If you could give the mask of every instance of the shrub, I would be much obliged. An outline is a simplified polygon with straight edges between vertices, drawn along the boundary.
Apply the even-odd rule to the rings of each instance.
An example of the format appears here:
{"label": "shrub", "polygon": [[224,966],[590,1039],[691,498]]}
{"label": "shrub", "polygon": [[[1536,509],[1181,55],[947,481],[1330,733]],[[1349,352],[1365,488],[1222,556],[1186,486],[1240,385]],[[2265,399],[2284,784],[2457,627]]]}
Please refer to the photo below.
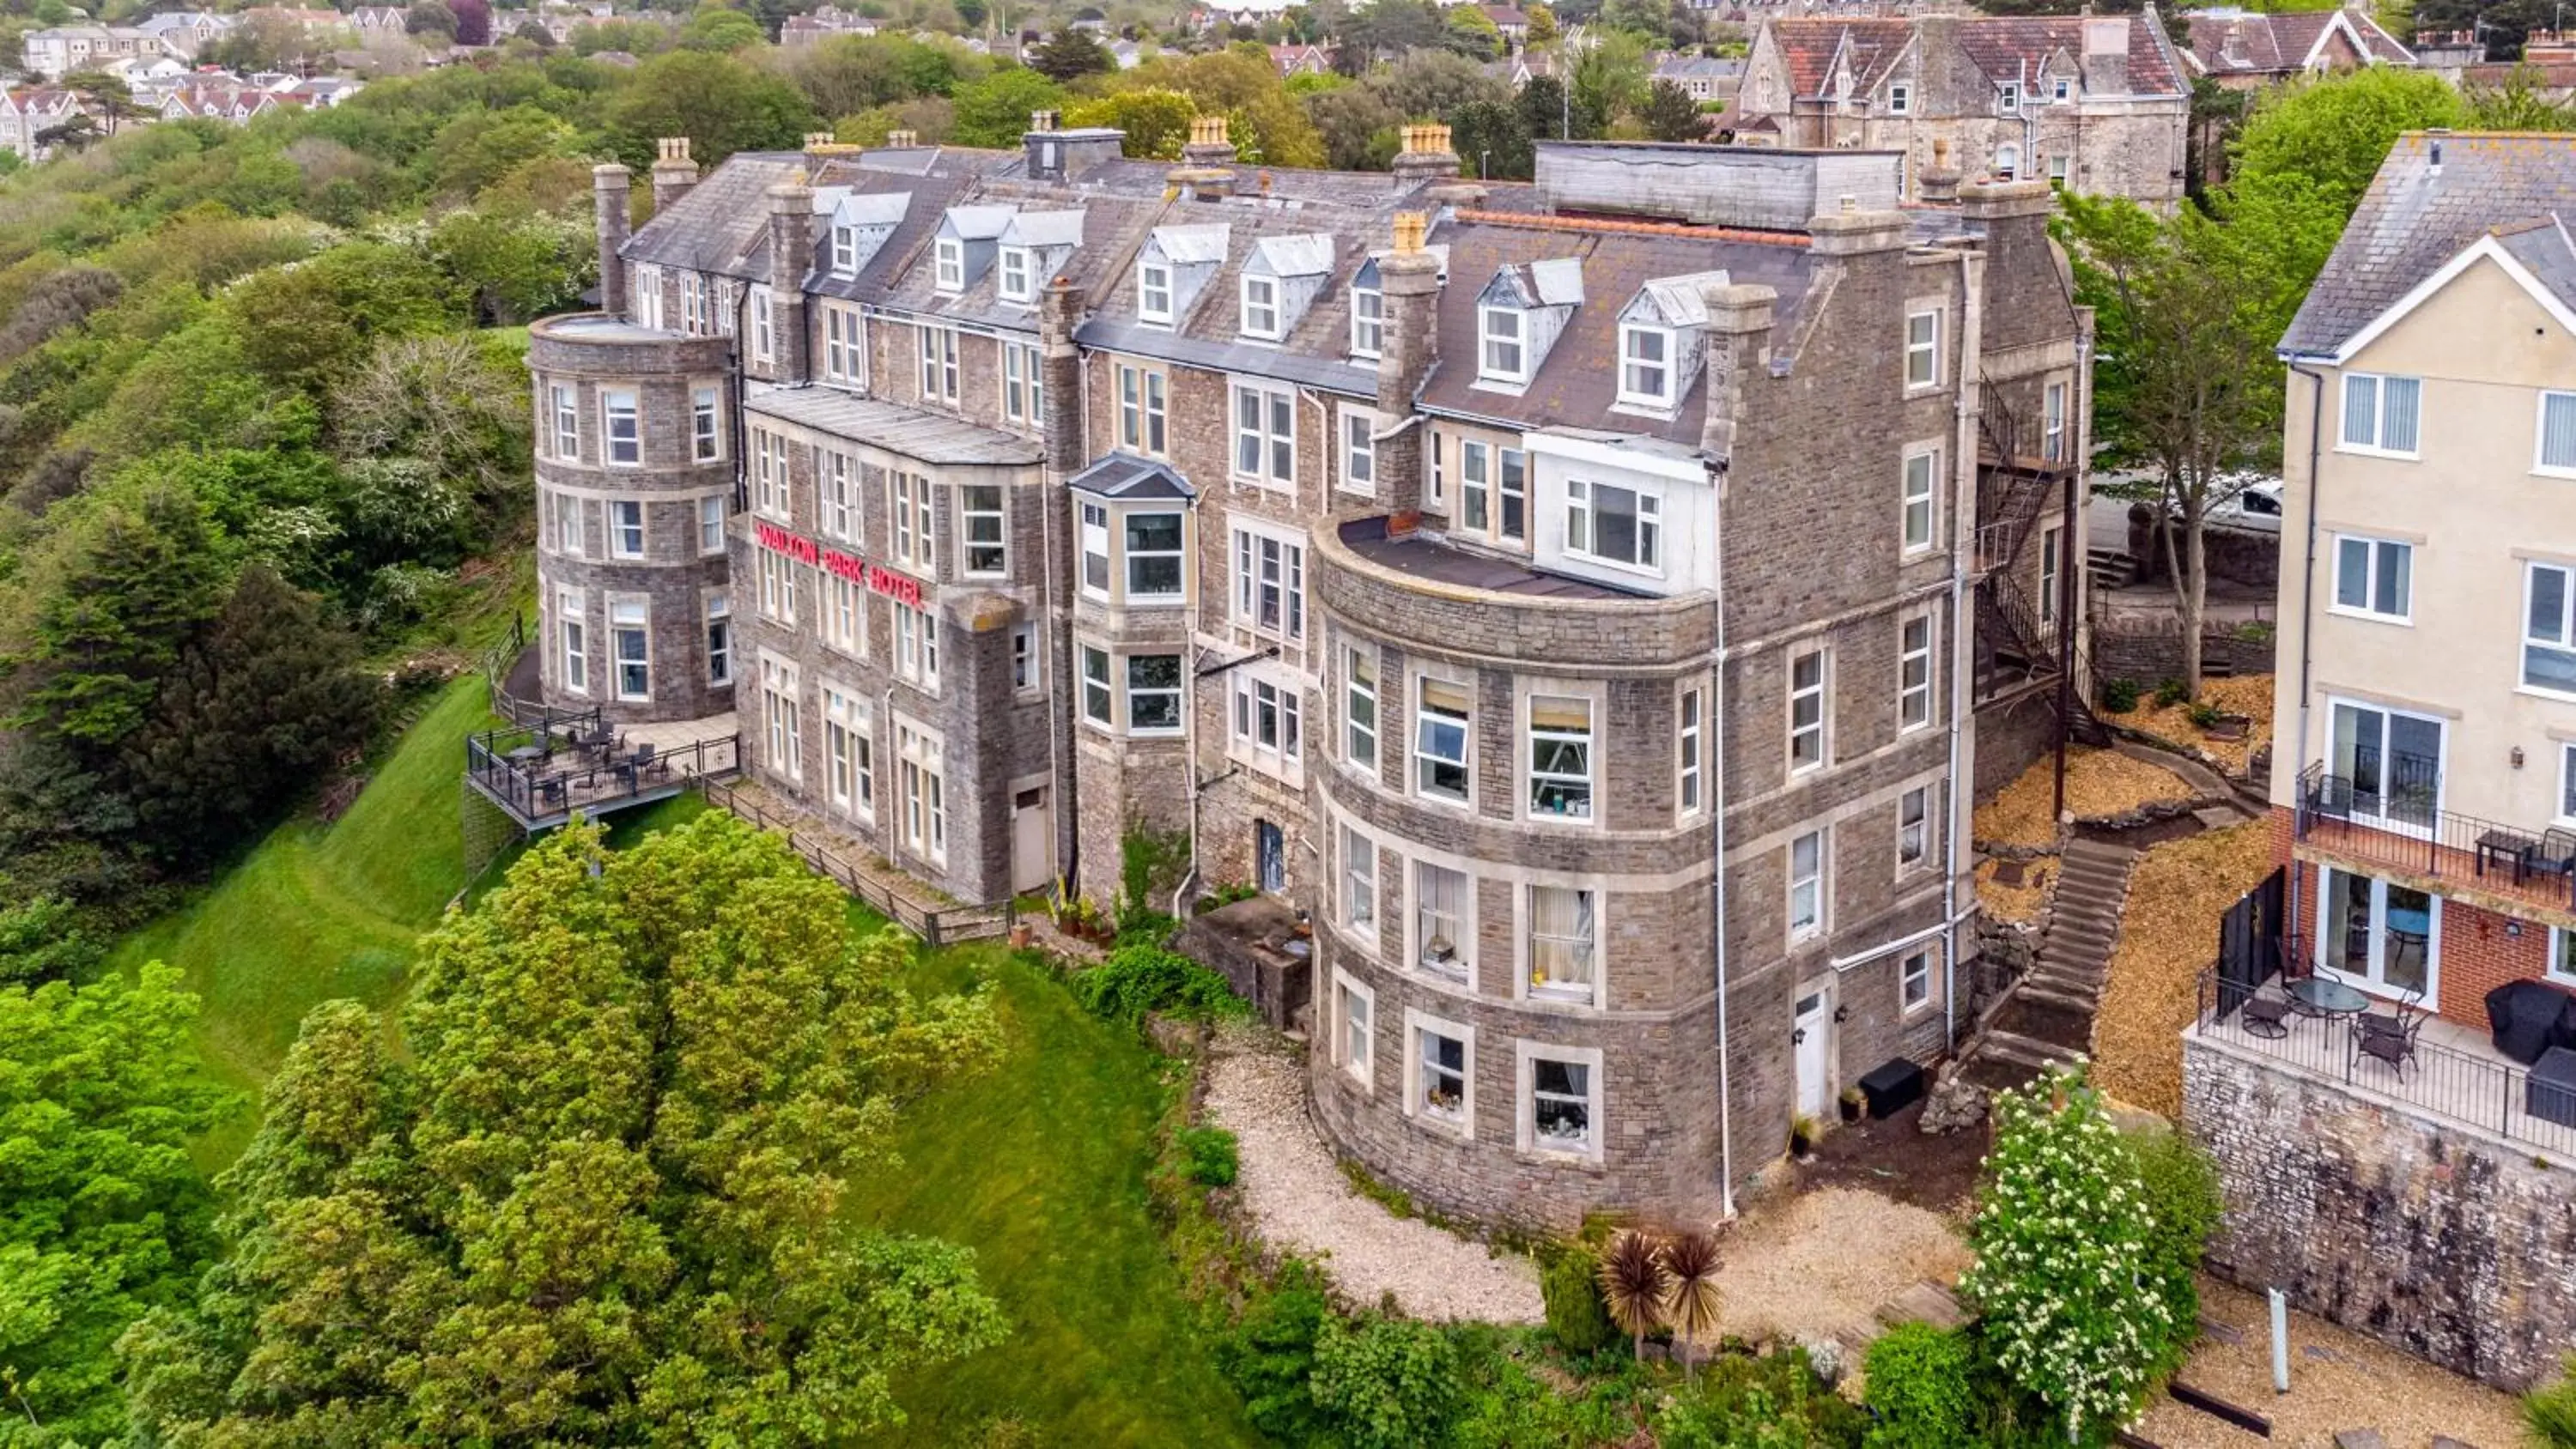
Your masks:
{"label": "shrub", "polygon": [[1981,1313],[1993,1362],[2016,1387],[2043,1403],[2071,1440],[2097,1434],[2128,1419],[2175,1340],[2171,1303],[2150,1279],[2151,1213],[2137,1164],[2078,1067],[1993,1099],[1997,1136],[1972,1240],[1978,1258],[1960,1284]]}
{"label": "shrub", "polygon": [[2105,710],[2114,713],[2128,713],[2136,708],[2142,691],[2136,681],[2124,679],[2109,679],[2102,685],[2102,700]]}
{"label": "shrub", "polygon": [[1585,1357],[1599,1352],[1613,1341],[1615,1332],[1597,1285],[1597,1262],[1588,1248],[1578,1245],[1562,1249],[1550,1258],[1542,1270],[1542,1291],[1548,1326],[1558,1345],[1570,1354]]}
{"label": "shrub", "polygon": [[1308,1390],[1330,1429],[1352,1449],[1414,1449],[1443,1442],[1462,1406],[1459,1355],[1449,1334],[1432,1325],[1397,1318],[1372,1318],[1353,1328],[1329,1319],[1318,1334]]}
{"label": "shrub", "polygon": [[1672,1397],[1653,1423],[1659,1449],[1855,1449],[1862,1444],[1866,1421],[1862,1410],[1842,1399],[1820,1380],[1802,1348],[1762,1357],[1731,1353],[1718,1356],[1697,1379]]}
{"label": "shrub", "polygon": [[1974,1362],[1973,1344],[1963,1335],[1916,1322],[1895,1327],[1870,1345],[1866,1359],[1866,1405],[1878,1422],[1868,1431],[1868,1449],[1946,1449],[1974,1441],[1979,1408],[1971,1379]]}
{"label": "shrub", "polygon": [[2168,677],[2157,685],[2154,698],[2158,707],[2169,707],[2185,703],[2190,697],[2189,687],[2182,679]]}
{"label": "shrub", "polygon": [[2224,1212],[2215,1167],[2196,1144],[2172,1130],[2159,1130],[2128,1136],[2150,1221],[2141,1272],[2143,1286],[2167,1303],[2169,1330],[2155,1367],[2162,1373],[2180,1367],[2184,1352],[2197,1333],[2199,1309],[2196,1277],[2208,1239]]}
{"label": "shrub", "polygon": [[2222,720],[2222,712],[2213,704],[2206,701],[2192,703],[2187,715],[2195,727],[2205,731],[2215,728]]}
{"label": "shrub", "polygon": [[1239,1172],[1238,1140],[1235,1134],[1221,1127],[1182,1128],[1175,1137],[1189,1161],[1189,1175],[1192,1181],[1207,1187],[1226,1187],[1235,1183]]}
{"label": "shrub", "polygon": [[1092,1013],[1113,1020],[1139,1024],[1147,1013],[1159,1011],[1197,1017],[1241,1015],[1247,1008],[1223,977],[1187,957],[1159,946],[1136,944],[1114,950],[1103,965],[1081,973],[1073,980],[1077,998]]}
{"label": "shrub", "polygon": [[2576,1355],[2567,1361],[2566,1374],[2556,1384],[2532,1392],[2523,1401],[2523,1415],[2533,1443],[2539,1449],[2576,1449]]}
{"label": "shrub", "polygon": [[1317,1340],[1331,1314],[1328,1301],[1307,1275],[1293,1267],[1282,1287],[1254,1299],[1235,1326],[1215,1343],[1214,1356],[1220,1372],[1243,1399],[1249,1423],[1273,1441],[1296,1444],[1313,1442],[1323,1433],[1324,1419],[1308,1386],[1315,1362]]}

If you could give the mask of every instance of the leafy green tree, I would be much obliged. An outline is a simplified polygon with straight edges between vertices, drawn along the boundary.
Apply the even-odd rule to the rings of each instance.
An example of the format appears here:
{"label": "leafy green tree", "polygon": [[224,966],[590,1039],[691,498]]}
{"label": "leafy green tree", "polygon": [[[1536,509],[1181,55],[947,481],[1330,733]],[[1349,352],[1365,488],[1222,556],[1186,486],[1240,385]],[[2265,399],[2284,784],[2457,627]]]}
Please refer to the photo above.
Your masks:
{"label": "leafy green tree", "polygon": [[1123,154],[1131,158],[1177,159],[1198,109],[1189,96],[1159,86],[1116,91],[1097,100],[1078,103],[1066,111],[1066,124],[1079,127],[1112,126],[1124,132]]}
{"label": "leafy green tree", "polygon": [[1500,30],[1478,5],[1462,4],[1448,9],[1443,16],[1444,43],[1451,51],[1477,62],[1491,61],[1504,53],[1505,43]]}
{"label": "leafy green tree", "polygon": [[428,240],[431,255],[473,294],[476,319],[486,325],[514,325],[572,307],[595,272],[596,249],[587,226],[555,216],[510,216],[487,210],[459,210],[439,220]]}
{"label": "leafy green tree", "polygon": [[12,659],[21,702],[8,725],[59,741],[81,758],[100,760],[144,722],[163,674],[175,663],[183,643],[220,608],[227,574],[223,554],[197,500],[179,492],[156,489],[131,505],[121,501],[104,505],[87,529],[66,537],[61,572],[35,613],[30,643]]}
{"label": "leafy green tree", "polygon": [[1526,41],[1532,47],[1550,45],[1558,39],[1559,31],[1556,16],[1548,6],[1541,4],[1530,4],[1524,10],[1528,27]]}
{"label": "leafy green tree", "polygon": [[379,338],[445,331],[465,320],[461,289],[428,258],[413,250],[374,242],[351,242],[322,253],[301,266],[258,273],[239,284],[225,297],[225,309],[241,332],[247,361],[262,377],[318,395],[363,358]]}
{"label": "leafy green tree", "polygon": [[2330,209],[2338,224],[2353,211],[2401,132],[2433,126],[2457,126],[2465,119],[2465,101],[2451,83],[2428,71],[2373,65],[2345,75],[2312,79],[2282,88],[2258,105],[2244,126],[2232,156],[2230,198],[2243,198],[2273,186],[2289,185],[2309,194],[2310,204]]}
{"label": "leafy green tree", "polygon": [[94,985],[0,986],[0,1256],[0,1405],[10,1423],[6,1442],[35,1449],[109,1442],[121,1438],[127,1420],[109,1349],[119,1335],[151,1309],[182,1302],[212,1247],[212,1196],[188,1157],[189,1142],[216,1123],[229,1102],[194,1070],[193,1028],[198,1001],[178,989],[179,971],[154,963],[133,984],[115,974]]}
{"label": "leafy green tree", "polygon": [[682,48],[712,52],[729,53],[767,44],[767,39],[758,20],[740,11],[717,8],[702,9],[682,28],[679,43]]}
{"label": "leafy green tree", "polygon": [[406,33],[425,44],[453,44],[458,30],[458,17],[443,0],[414,0],[405,11],[404,28]]}
{"label": "leafy green tree", "polygon": [[0,907],[0,986],[31,986],[68,977],[95,964],[105,952],[84,928],[77,905],[62,895],[43,891]]}
{"label": "leafy green tree", "polygon": [[1596,42],[1583,50],[1574,63],[1569,89],[1578,137],[1606,136],[1613,121],[1637,113],[1650,90],[1644,43],[1629,32],[1613,30],[1596,36]]}
{"label": "leafy green tree", "polygon": [[2079,1068],[1994,1098],[1997,1138],[1986,1164],[1987,1183],[1970,1238],[1978,1256],[1959,1286],[1979,1311],[1987,1343],[2004,1375],[2048,1407],[2071,1443],[2097,1443],[2132,1416],[2172,1345],[2188,1337],[2193,1325],[2172,1322],[2170,1303],[2147,1282],[2154,1223],[2134,1159]]}
{"label": "leafy green tree", "polygon": [[1471,174],[1493,179],[1528,180],[1534,173],[1535,150],[1521,114],[1511,105],[1485,100],[1467,102],[1451,114],[1453,148]]}
{"label": "leafy green tree", "polygon": [[1562,82],[1552,74],[1531,77],[1517,98],[1517,106],[1532,139],[1571,139],[1569,98]]}
{"label": "leafy green tree", "polygon": [[1369,83],[1349,84],[1306,96],[1303,102],[1312,127],[1320,134],[1330,167],[1349,170],[1386,170],[1398,144],[1398,129],[1407,117],[1387,102],[1379,88]]}
{"label": "leafy green tree", "polygon": [[1016,148],[1027,131],[1032,111],[1061,107],[1062,94],[1054,83],[1031,69],[1015,68],[1000,69],[984,79],[958,87],[952,97],[957,111],[951,141],[959,146],[1005,149]]}
{"label": "leafy green tree", "polygon": [[2209,1237],[2219,1224],[2224,1209],[2215,1166],[2198,1145],[2175,1130],[2154,1130],[2126,1135],[2134,1159],[2151,1220],[2143,1270],[2147,1287],[2166,1301],[2169,1321],[2187,1330],[2170,1338],[2171,1352],[2157,1365],[2159,1372],[2178,1370],[2193,1327],[2199,1322],[2198,1274]]}
{"label": "leafy green tree", "polygon": [[212,859],[241,839],[273,822],[342,754],[362,741],[375,716],[380,688],[360,669],[356,639],[325,620],[313,599],[295,590],[265,565],[244,569],[222,613],[186,648],[163,681],[150,718],[126,743],[123,774],[133,782],[143,839],[162,857],[193,863]]}
{"label": "leafy green tree", "polygon": [[1248,1421],[1270,1439],[1283,1444],[1324,1443],[1328,1425],[1310,1388],[1318,1341],[1334,1313],[1323,1291],[1292,1267],[1292,1278],[1274,1291],[1257,1296],[1230,1331],[1214,1345],[1218,1367],[1243,1400]]}
{"label": "leafy green tree", "polygon": [[1340,1441],[1357,1449],[1407,1449],[1443,1442],[1462,1405],[1458,1354],[1452,1340],[1438,1326],[1402,1319],[1381,1317],[1367,1320],[1354,1330],[1337,1318],[1326,1318],[1317,1337],[1309,1392]]}
{"label": "leafy green tree", "polygon": [[710,168],[738,150],[793,149],[805,134],[821,128],[812,108],[795,88],[768,71],[733,56],[679,50],[647,59],[609,101],[605,120],[620,153],[632,166],[648,165],[658,137],[688,136],[694,156]]}
{"label": "leafy green tree", "polygon": [[898,983],[912,950],[897,932],[853,938],[843,897],[768,835],[713,813],[612,854],[593,825],[570,826],[523,857],[489,898],[424,937],[419,987],[403,1015],[409,1061],[394,1060],[377,1020],[347,1002],[316,1010],[272,1087],[259,1137],[225,1182],[224,1257],[191,1311],[155,1314],[125,1340],[134,1414],[144,1435],[189,1442],[423,1442],[839,1444],[897,1424],[901,1377],[992,1345],[1003,1326],[964,1249],[878,1230],[844,1208],[855,1175],[897,1171],[889,1134],[920,1093],[998,1060],[999,1030],[983,996],[916,999]]}
{"label": "leafy green tree", "polygon": [[1681,84],[1668,80],[1655,80],[1650,86],[1637,116],[1651,139],[1661,142],[1697,142],[1707,139],[1711,119]]}
{"label": "leafy green tree", "polygon": [[1118,69],[1115,59],[1087,29],[1064,25],[1028,53],[1026,64],[1032,69],[1051,80],[1061,84],[1085,75],[1110,73]]}

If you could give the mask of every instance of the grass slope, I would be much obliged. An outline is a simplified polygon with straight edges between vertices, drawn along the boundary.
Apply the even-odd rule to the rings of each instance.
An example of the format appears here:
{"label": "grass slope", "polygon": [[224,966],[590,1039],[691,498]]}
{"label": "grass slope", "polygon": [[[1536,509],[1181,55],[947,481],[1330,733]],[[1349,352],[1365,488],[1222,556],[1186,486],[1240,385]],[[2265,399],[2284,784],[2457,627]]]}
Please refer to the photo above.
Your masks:
{"label": "grass slope", "polygon": [[886,1442],[938,1446],[968,1440],[980,1420],[1015,1417],[1045,1444],[1215,1446],[1256,1444],[1235,1396],[1216,1373],[1149,1210],[1145,1177],[1155,1154],[1154,1129],[1167,1100],[1161,1061],[1133,1031],[1091,1018],[1042,970],[1000,946],[969,946],[926,955],[914,984],[921,992],[958,989],[980,978],[991,982],[1005,1023],[1009,1055],[994,1074],[937,1092],[906,1110],[901,1131],[902,1168],[860,1188],[854,1208],[880,1223],[969,1245],[1012,1322],[1009,1341],[900,1392],[912,1422]]}

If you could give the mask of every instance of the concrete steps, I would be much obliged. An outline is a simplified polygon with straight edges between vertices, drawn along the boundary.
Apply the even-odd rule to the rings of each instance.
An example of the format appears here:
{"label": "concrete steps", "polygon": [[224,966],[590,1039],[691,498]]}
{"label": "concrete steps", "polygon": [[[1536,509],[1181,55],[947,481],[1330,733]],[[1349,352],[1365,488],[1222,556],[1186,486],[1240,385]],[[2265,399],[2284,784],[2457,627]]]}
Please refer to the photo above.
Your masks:
{"label": "concrete steps", "polygon": [[2114,589],[2126,587],[2136,576],[2138,564],[2135,558],[2122,549],[2096,546],[2088,550],[2088,571],[2096,587]]}
{"label": "concrete steps", "polygon": [[2120,931],[2120,918],[2137,852],[2125,846],[2078,839],[2067,846],[2033,966],[1990,1017],[1960,1064],[1962,1077],[1989,1090],[2022,1085],[2053,1067],[2090,1053],[2092,1027]]}

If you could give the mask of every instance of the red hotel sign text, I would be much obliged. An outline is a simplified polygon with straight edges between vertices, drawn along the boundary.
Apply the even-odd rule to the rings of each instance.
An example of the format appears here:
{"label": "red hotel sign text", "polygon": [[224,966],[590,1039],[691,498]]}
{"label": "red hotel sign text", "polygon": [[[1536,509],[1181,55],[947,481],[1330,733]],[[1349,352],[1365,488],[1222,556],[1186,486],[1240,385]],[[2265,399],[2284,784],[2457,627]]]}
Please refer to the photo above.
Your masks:
{"label": "red hotel sign text", "polygon": [[814,541],[767,522],[755,522],[755,540],[760,547],[857,582],[874,593],[887,596],[918,609],[922,604],[921,581],[837,550],[820,548]]}

